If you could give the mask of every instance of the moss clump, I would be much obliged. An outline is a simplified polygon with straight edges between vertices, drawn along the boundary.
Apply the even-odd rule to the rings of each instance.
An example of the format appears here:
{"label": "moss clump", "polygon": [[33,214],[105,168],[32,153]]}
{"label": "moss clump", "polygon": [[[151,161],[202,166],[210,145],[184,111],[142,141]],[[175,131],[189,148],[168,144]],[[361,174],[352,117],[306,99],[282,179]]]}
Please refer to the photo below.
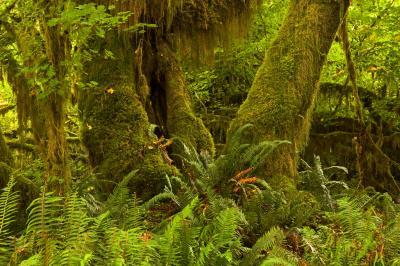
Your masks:
{"label": "moss clump", "polygon": [[246,100],[239,109],[237,118],[233,121],[228,132],[228,137],[239,128],[244,125],[250,123],[255,126],[253,133],[246,136],[251,142],[258,143],[265,140],[289,140],[293,144],[282,146],[276,150],[274,156],[269,157],[265,164],[263,176],[282,175],[293,177],[297,175],[297,153],[302,151],[307,142],[309,132],[310,122],[316,95],[318,90],[318,83],[321,69],[340,23],[340,4],[334,1],[301,0],[292,2],[288,15],[280,30],[277,38],[268,51],[262,64],[257,73],[251,89]]}
{"label": "moss clump", "polygon": [[93,89],[87,92],[81,103],[83,118],[83,127],[82,132],[83,142],[87,148],[89,153],[90,163],[95,167],[101,178],[111,181],[116,182],[120,181],[124,176],[133,170],[139,170],[137,179],[133,180],[134,190],[140,195],[144,195],[149,196],[160,191],[166,174],[170,175],[174,173],[174,167],[170,166],[163,158],[160,149],[154,143],[157,139],[151,130],[150,124],[145,111],[139,98],[132,87],[125,85]]}

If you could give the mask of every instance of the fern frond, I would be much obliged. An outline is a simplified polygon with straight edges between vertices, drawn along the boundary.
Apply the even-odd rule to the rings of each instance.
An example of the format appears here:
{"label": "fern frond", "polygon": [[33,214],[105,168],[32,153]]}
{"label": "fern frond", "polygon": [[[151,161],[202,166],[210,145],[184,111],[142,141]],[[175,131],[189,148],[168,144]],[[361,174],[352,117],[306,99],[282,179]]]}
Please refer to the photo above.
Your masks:
{"label": "fern frond", "polygon": [[101,214],[97,217],[95,217],[91,226],[91,230],[93,231],[93,240],[94,238],[93,249],[94,253],[92,258],[96,265],[100,265],[105,263],[109,258],[110,253],[107,244],[111,232],[112,224],[110,217],[110,212],[108,211]]}
{"label": "fern frond", "polygon": [[386,254],[388,258],[400,258],[400,212],[392,221],[392,222],[387,225],[383,232],[384,237],[384,241],[385,253]]}
{"label": "fern frond", "polygon": [[109,210],[111,215],[120,220],[123,217],[128,205],[130,199],[130,195],[129,191],[128,184],[135,176],[137,174],[137,170],[133,170],[135,171],[132,171],[123,178],[117,185],[114,189],[113,192],[108,198],[105,204],[106,209]]}
{"label": "fern frond", "polygon": [[194,208],[198,206],[199,202],[199,198],[196,198],[180,212],[174,216],[172,220],[158,240],[158,244],[160,255],[164,265],[178,265],[180,260],[182,259],[182,253],[179,247],[180,246],[178,242],[179,238],[177,233],[182,230],[182,227],[186,219],[192,217]]}
{"label": "fern frond", "polygon": [[43,265],[43,261],[42,254],[40,253],[33,255],[27,259],[20,262],[19,266],[30,266]]}
{"label": "fern frond", "polygon": [[238,232],[239,228],[247,223],[243,214],[237,207],[230,207],[219,212],[211,222],[204,227],[200,235],[199,242],[201,243],[199,253],[196,261],[196,265],[221,265],[232,264],[232,260],[237,261],[236,259],[241,256],[242,250],[242,245],[240,236]]}
{"label": "fern frond", "polygon": [[261,256],[262,258],[262,252],[271,250],[274,246],[282,246],[284,242],[285,236],[284,232],[278,227],[273,227],[261,237],[257,240],[257,241],[253,246],[250,251],[244,258],[241,264],[242,265],[246,266],[255,265]]}
{"label": "fern frond", "polygon": [[142,227],[144,218],[144,211],[142,206],[140,205],[141,201],[137,199],[136,195],[135,194],[133,198],[129,203],[128,211],[127,215],[126,220],[123,226],[124,229],[137,228]]}
{"label": "fern frond", "polygon": [[271,256],[272,257],[269,257],[265,260],[262,262],[261,266],[295,266],[298,264],[294,264],[284,258],[279,257],[275,257]]}
{"label": "fern frond", "polygon": [[146,212],[159,203],[166,200],[172,200],[176,199],[176,195],[170,192],[163,192],[158,194],[143,204],[143,207]]}
{"label": "fern frond", "polygon": [[12,234],[11,226],[15,221],[16,216],[18,209],[17,209],[19,198],[19,193],[12,190],[15,184],[15,180],[12,176],[8,182],[7,186],[3,190],[0,196],[0,265],[6,265],[10,258],[11,254],[13,250],[13,242],[11,238]]}
{"label": "fern frond", "polygon": [[377,221],[372,220],[372,215],[367,216],[361,208],[366,205],[364,201],[358,198],[351,200],[345,198],[338,201],[339,207],[339,211],[333,216],[343,227],[346,233],[352,238],[357,240],[361,242],[367,241],[368,239],[373,238],[373,233],[377,226]]}
{"label": "fern frond", "polygon": [[77,193],[72,193],[66,197],[65,206],[65,210],[63,226],[60,230],[62,237],[58,250],[62,251],[54,258],[54,263],[58,265],[74,265],[78,264],[83,260],[92,256],[92,252],[90,248],[92,247],[94,233],[90,229],[90,224],[92,219],[87,216],[87,211],[85,202],[82,198],[78,197]]}
{"label": "fern frond", "polygon": [[63,197],[55,196],[53,192],[46,193],[43,186],[41,196],[33,201],[27,209],[29,213],[27,225],[25,233],[27,236],[31,237],[33,241],[32,246],[44,250],[43,259],[47,262],[53,254],[53,250],[60,239],[60,236],[57,231],[62,227],[63,221],[62,211],[63,209]]}

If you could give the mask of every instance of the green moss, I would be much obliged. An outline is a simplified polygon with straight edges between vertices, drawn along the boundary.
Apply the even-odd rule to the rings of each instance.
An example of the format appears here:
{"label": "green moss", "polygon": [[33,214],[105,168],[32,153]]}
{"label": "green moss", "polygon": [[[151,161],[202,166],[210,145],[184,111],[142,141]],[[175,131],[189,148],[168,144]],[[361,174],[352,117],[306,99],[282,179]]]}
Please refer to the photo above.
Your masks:
{"label": "green moss", "polygon": [[[95,58],[85,66],[88,74],[86,81],[95,81],[100,85],[93,89],[89,88],[80,94],[80,108],[82,113],[83,127],[82,133],[83,141],[89,152],[90,161],[102,178],[116,183],[126,174],[135,169],[139,170],[137,179],[132,182],[136,192],[148,195],[159,192],[163,186],[166,174],[170,175],[178,173],[175,167],[171,166],[166,154],[165,148],[156,143],[157,137],[152,131],[152,123],[158,125],[166,136],[178,137],[186,143],[190,143],[200,151],[207,151],[212,155],[214,149],[211,136],[201,121],[194,115],[180,64],[174,53],[167,44],[162,41],[155,43],[149,42],[137,47],[129,41],[128,33],[119,35],[112,31],[105,39],[96,44],[99,48],[111,50],[115,56],[115,60],[107,60],[99,56]],[[173,152],[180,152],[173,148]]]}
{"label": "green moss", "polygon": [[11,169],[11,167],[13,164],[13,160],[11,152],[9,150],[2,133],[1,128],[0,129],[0,187],[2,188],[7,184],[9,177]]}
{"label": "green moss", "polygon": [[133,182],[134,190],[140,195],[150,196],[160,191],[163,185],[166,174],[171,175],[174,171],[174,167],[171,166],[163,159],[160,148],[153,144],[157,139],[150,129],[150,124],[148,120],[147,115],[135,91],[129,86],[122,86],[93,89],[87,92],[85,99],[81,104],[83,116],[83,126],[82,133],[83,141],[88,150],[91,164],[95,167],[101,178],[114,182],[118,182],[127,174],[133,170],[138,169],[138,177]]}
{"label": "green moss", "polygon": [[183,71],[178,61],[173,53],[166,43],[161,43],[159,46],[159,52],[158,56],[159,70],[164,76],[164,82],[163,86],[166,94],[167,116],[167,130],[170,135],[180,138],[184,143],[193,145],[199,153],[206,152],[213,157],[215,151],[212,137],[208,130],[200,119],[195,116],[191,103],[192,103],[185,80]]}
{"label": "green moss", "polygon": [[257,73],[246,100],[239,109],[237,117],[232,123],[228,133],[228,137],[239,128],[244,125],[250,123],[254,125],[254,131],[245,137],[250,141],[257,143],[266,140],[290,140],[293,145],[282,145],[266,162],[262,176],[284,175],[292,177],[296,176],[297,170],[297,154],[303,150],[307,142],[308,138],[311,118],[318,87],[320,72],[340,22],[340,4],[333,1],[311,1],[301,0],[292,2],[289,12],[276,39],[268,51],[262,64]]}

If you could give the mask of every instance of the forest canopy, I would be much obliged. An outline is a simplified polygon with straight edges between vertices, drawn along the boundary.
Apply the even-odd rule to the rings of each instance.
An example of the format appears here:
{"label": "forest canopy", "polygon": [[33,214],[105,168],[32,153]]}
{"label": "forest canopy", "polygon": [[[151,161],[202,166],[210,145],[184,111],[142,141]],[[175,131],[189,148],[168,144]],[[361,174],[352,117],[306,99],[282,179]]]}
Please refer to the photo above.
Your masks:
{"label": "forest canopy", "polygon": [[99,0],[1,0],[0,9],[0,265],[400,265],[400,2],[395,0]]}

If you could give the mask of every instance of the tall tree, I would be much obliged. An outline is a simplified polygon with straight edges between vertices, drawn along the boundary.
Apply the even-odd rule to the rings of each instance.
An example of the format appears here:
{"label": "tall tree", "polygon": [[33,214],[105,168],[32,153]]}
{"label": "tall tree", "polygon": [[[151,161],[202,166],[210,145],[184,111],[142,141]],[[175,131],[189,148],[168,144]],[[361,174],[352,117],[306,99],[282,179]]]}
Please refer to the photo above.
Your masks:
{"label": "tall tree", "polygon": [[7,73],[10,77],[10,82],[17,96],[17,103],[20,123],[22,128],[26,127],[28,118],[32,123],[33,134],[43,160],[47,166],[47,170],[44,174],[44,182],[48,184],[50,189],[62,193],[69,187],[70,177],[67,158],[67,150],[64,131],[65,113],[65,104],[68,97],[68,91],[66,67],[66,58],[69,52],[68,45],[69,41],[60,31],[60,27],[49,27],[48,21],[58,14],[59,9],[63,5],[58,1],[49,2],[39,1],[35,2],[29,1],[10,1],[0,16],[0,24],[11,43],[3,49],[7,55],[4,59]]}
{"label": "tall tree", "polygon": [[285,21],[281,27],[277,37],[267,52],[263,62],[258,71],[252,86],[246,99],[239,109],[237,117],[232,123],[228,133],[228,138],[237,129],[245,124],[250,123],[254,125],[253,131],[246,136],[247,140],[256,143],[266,140],[274,140],[278,139],[291,141],[290,145],[281,146],[266,162],[261,174],[262,176],[283,175],[291,177],[295,177],[297,173],[297,161],[298,153],[302,151],[307,142],[312,114],[318,88],[319,77],[328,52],[350,2],[346,0],[297,0],[291,2]]}
{"label": "tall tree", "polygon": [[[167,140],[176,137],[201,152],[213,155],[214,149],[211,136],[202,122],[194,114],[178,54],[184,54],[189,50],[201,57],[206,53],[212,53],[214,45],[231,37],[226,29],[241,32],[242,27],[237,27],[250,12],[252,5],[258,1],[227,1],[215,0],[206,2],[202,0],[142,1],[98,1],[94,3],[87,1],[40,1],[25,0],[8,2],[4,6],[6,11],[0,14],[1,27],[12,37],[19,57],[8,71],[25,78],[26,85],[14,84],[21,113],[32,122],[33,133],[47,165],[46,179],[53,180],[57,190],[62,193],[64,187],[68,187],[70,179],[64,129],[65,110],[70,91],[79,87],[78,99],[83,126],[83,141],[88,150],[91,164],[102,179],[115,182],[136,168],[140,173],[136,182],[138,191],[155,193],[165,174],[176,174],[177,170],[169,157],[168,153],[179,153],[180,146]],[[21,108],[26,102],[31,103],[25,108]],[[144,185],[150,189],[142,189]]]}
{"label": "tall tree", "polygon": [[[222,32],[218,27],[222,22],[237,21],[250,12],[250,5],[253,1],[244,2],[240,1],[197,1],[152,1],[116,3],[116,10],[132,12],[124,32],[110,31],[105,38],[96,42],[99,50],[112,51],[114,58],[105,59],[101,57],[94,58],[85,66],[86,82],[96,81],[97,89],[88,89],[80,98],[80,107],[82,111],[84,143],[88,149],[91,163],[103,177],[112,180],[117,180],[134,169],[139,169],[138,179],[133,181],[141,193],[155,193],[163,184],[162,180],[166,174],[177,174],[177,170],[169,157],[169,153],[179,154],[180,146],[163,138],[178,138],[187,145],[192,145],[198,152],[207,153],[212,156],[214,149],[212,138],[202,121],[195,116],[178,54],[184,54],[183,47],[201,53],[207,50],[211,50],[212,44]],[[134,25],[142,25],[143,31],[128,32]],[[193,25],[189,30],[186,25]]]}

